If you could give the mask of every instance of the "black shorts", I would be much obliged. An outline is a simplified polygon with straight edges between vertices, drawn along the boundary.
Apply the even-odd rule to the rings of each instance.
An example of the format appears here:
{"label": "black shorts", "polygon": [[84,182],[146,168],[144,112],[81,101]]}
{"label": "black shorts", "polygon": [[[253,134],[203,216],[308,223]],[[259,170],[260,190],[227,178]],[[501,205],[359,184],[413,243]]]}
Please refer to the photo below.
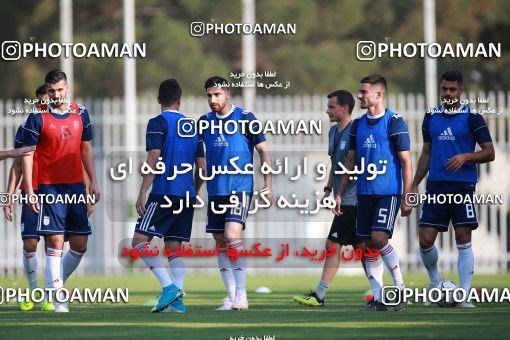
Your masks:
{"label": "black shorts", "polygon": [[361,243],[361,241],[356,235],[356,223],[357,207],[348,205],[342,205],[341,210],[343,214],[334,217],[329,234],[328,235],[328,239],[341,245],[356,245]]}

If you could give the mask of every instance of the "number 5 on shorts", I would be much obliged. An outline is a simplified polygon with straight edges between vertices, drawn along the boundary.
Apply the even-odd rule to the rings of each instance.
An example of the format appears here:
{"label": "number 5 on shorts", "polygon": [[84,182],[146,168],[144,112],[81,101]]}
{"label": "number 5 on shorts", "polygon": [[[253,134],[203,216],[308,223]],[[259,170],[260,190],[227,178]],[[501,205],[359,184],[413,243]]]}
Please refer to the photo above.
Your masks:
{"label": "number 5 on shorts", "polygon": [[377,221],[379,223],[385,224],[387,220],[387,215],[388,209],[384,208],[380,208],[382,209],[379,209],[378,217],[379,217]]}

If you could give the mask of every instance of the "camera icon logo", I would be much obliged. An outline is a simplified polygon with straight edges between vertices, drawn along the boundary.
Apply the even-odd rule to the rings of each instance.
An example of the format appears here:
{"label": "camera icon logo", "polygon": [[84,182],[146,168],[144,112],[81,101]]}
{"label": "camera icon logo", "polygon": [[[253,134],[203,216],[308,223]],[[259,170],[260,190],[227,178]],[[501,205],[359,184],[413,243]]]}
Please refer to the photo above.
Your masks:
{"label": "camera icon logo", "polygon": [[195,119],[191,118],[185,117],[184,118],[180,118],[178,121],[178,125],[177,132],[179,137],[186,138],[191,138],[197,135],[197,130],[196,123]]}
{"label": "camera icon logo", "polygon": [[192,22],[190,26],[190,33],[192,36],[199,37],[203,36],[205,33],[205,23],[203,22]]}
{"label": "camera icon logo", "polygon": [[405,196],[405,204],[412,207],[416,207],[419,203],[419,194],[417,193],[406,193]]}
{"label": "camera icon logo", "polygon": [[1,55],[3,60],[10,61],[19,60],[21,57],[21,43],[17,41],[3,41],[1,47]]}
{"label": "camera icon logo", "polygon": [[376,56],[376,46],[375,42],[371,41],[359,41],[356,46],[356,55],[358,60],[363,61],[367,61],[374,60]]}
{"label": "camera icon logo", "polygon": [[8,206],[9,204],[9,193],[0,193],[0,206]]}
{"label": "camera icon logo", "polygon": [[382,289],[381,297],[382,299],[382,303],[386,305],[387,306],[394,306],[399,305],[402,301],[402,297],[401,290],[396,286],[384,286]]}

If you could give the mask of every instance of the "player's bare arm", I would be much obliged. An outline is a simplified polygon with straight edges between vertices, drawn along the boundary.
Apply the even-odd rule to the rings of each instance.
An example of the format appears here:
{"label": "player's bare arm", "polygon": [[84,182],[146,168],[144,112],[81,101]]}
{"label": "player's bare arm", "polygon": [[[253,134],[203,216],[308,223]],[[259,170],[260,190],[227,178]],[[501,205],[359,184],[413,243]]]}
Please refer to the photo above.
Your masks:
{"label": "player's bare arm", "polygon": [[[145,212],[146,195],[154,180],[155,174],[149,172],[148,174],[144,174],[138,197],[135,205],[137,213],[141,216],[144,216]],[[153,149],[148,151],[146,162],[150,168],[155,169],[157,161],[161,154],[161,150],[157,149]]]}
{"label": "player's bare arm", "polygon": [[[30,196],[34,194],[32,179],[33,171],[33,163],[34,151],[25,154],[22,158],[22,171],[24,175],[23,178],[23,183],[25,187],[26,194]],[[39,213],[40,209],[40,205],[37,201],[32,203],[31,202],[27,203],[29,208],[34,212]]]}
{"label": "player's bare arm", "polygon": [[100,192],[98,187],[95,173],[94,160],[94,155],[91,141],[81,141],[81,153],[83,165],[84,168],[90,181],[89,194],[95,196],[95,204],[100,200]]}
{"label": "player's bare arm", "polygon": [[480,146],[481,150],[476,152],[459,154],[449,159],[446,165],[447,169],[451,171],[456,171],[460,169],[466,162],[481,163],[485,163],[489,162],[494,161],[495,157],[495,152],[494,147],[492,142],[487,142],[485,143],[481,143]]}
{"label": "player's bare arm", "polygon": [[431,143],[423,143],[422,151],[419,158],[417,167],[410,192],[417,193],[418,191],[418,186],[424,178],[428,172],[430,164],[430,159]]}
{"label": "player's bare arm", "polygon": [[[9,171],[9,177],[8,181],[7,192],[10,196],[14,193],[18,186],[20,182],[22,173],[22,158],[18,157],[14,161]],[[14,209],[10,199],[9,202],[4,208],[4,215],[8,221],[12,222]]]}
{"label": "player's bare arm", "polygon": [[[342,214],[340,207],[341,203],[341,198],[350,180],[349,178],[349,174],[347,173],[342,176],[342,177],[338,190],[337,195],[336,193],[335,197],[336,204],[333,210],[336,216]],[[356,157],[356,151],[354,150],[350,150],[347,157],[346,162],[344,165],[345,168],[350,171],[354,169]]]}
{"label": "player's bare arm", "polygon": [[[271,157],[269,150],[268,144],[265,140],[264,142],[258,143],[255,147],[259,155],[262,164],[266,163],[270,166],[272,166],[272,162]],[[269,174],[264,174],[264,188],[270,189],[266,196],[272,206],[274,199],[272,188],[272,177],[271,173],[267,173]]]}
{"label": "player's bare arm", "polygon": [[194,183],[196,194],[198,197],[200,192],[201,186],[202,186],[204,181],[203,180],[200,176],[200,172],[203,175],[207,174],[206,173],[206,162],[205,157],[196,157],[195,162]]}
{"label": "player's bare arm", "polygon": [[15,158],[23,156],[33,151],[35,151],[36,146],[28,146],[30,147],[25,147],[4,151],[0,151],[0,161],[9,158]]}
{"label": "player's bare arm", "polygon": [[[413,173],[412,166],[411,155],[409,150],[405,151],[399,151],[398,154],[400,161],[402,169],[403,189],[403,194],[406,198],[406,194],[410,193],[413,180]],[[406,217],[404,216],[409,216],[412,210],[412,207],[407,205],[404,198],[401,204],[401,216]]]}

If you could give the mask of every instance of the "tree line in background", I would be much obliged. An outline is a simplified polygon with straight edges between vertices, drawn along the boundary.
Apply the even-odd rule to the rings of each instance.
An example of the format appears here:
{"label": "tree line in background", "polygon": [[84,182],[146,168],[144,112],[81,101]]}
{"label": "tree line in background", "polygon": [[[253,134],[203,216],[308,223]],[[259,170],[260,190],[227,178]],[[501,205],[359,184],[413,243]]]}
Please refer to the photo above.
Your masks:
{"label": "tree line in background", "polygon": [[[259,89],[257,94],[323,94],[339,88],[355,91],[362,76],[375,72],[383,74],[389,82],[389,91],[424,92],[424,62],[421,58],[405,59],[383,58],[368,62],[357,61],[355,47],[360,39],[381,42],[423,42],[423,0],[402,1],[340,0],[336,1],[318,0],[257,0],[256,5],[256,21],[262,23],[295,23],[297,27],[296,35],[276,35],[256,36],[257,71],[276,71],[278,80],[291,82],[288,89]],[[166,78],[173,77],[179,80],[186,96],[203,94],[203,81],[211,75],[229,76],[230,72],[240,72],[242,63],[241,35],[213,35],[194,37],[190,35],[190,23],[196,21],[226,23],[242,22],[242,2],[230,0],[137,0],[136,5],[136,41],[147,44],[147,56],[137,60],[137,90],[139,95],[155,95],[160,81]],[[441,43],[502,43],[502,57],[494,59],[457,59],[447,58],[438,60],[438,74],[449,68],[458,68],[464,71],[467,87],[471,90],[510,90],[510,16],[510,2],[503,0],[476,0],[446,1],[436,0],[437,41]],[[0,25],[1,41],[12,40],[27,42],[59,42],[59,0],[9,0],[0,2],[0,11],[3,15]],[[75,0],[73,4],[73,16],[74,42],[93,43],[122,43],[123,33],[122,0],[97,1]],[[74,60],[74,96],[87,97],[110,97],[123,95],[123,59],[80,58]],[[60,65],[59,58],[27,59],[14,62],[0,61],[0,71],[3,77],[1,98],[18,98],[31,97],[47,71]]]}

